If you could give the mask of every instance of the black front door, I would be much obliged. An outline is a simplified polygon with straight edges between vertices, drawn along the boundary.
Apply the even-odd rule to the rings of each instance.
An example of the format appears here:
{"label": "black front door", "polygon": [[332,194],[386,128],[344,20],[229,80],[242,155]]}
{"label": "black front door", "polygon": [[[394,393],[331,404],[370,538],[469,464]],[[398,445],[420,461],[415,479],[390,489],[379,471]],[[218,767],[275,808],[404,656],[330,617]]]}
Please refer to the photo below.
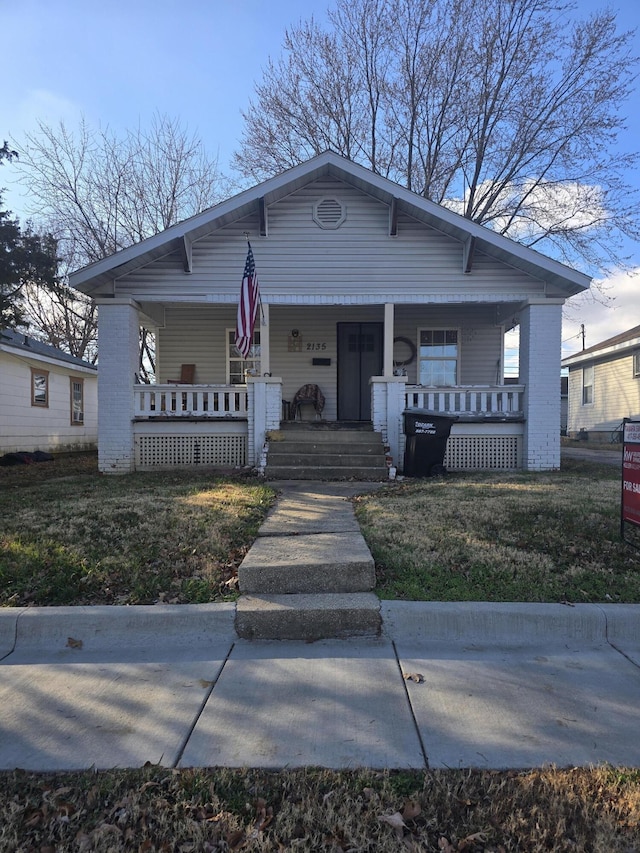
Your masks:
{"label": "black front door", "polygon": [[383,362],[383,323],[364,322],[366,323],[337,323],[338,353],[338,390],[337,411],[339,420],[371,421],[371,391],[369,382],[370,376],[381,375]]}

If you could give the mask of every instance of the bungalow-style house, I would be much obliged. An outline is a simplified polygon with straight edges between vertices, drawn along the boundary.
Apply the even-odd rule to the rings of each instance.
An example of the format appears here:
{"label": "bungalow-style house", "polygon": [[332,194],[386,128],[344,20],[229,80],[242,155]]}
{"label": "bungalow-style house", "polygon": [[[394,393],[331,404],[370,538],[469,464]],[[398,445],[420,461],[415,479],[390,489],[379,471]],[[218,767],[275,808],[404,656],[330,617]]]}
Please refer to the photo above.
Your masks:
{"label": "bungalow-style house", "polygon": [[0,455],[12,453],[41,451],[45,453],[95,450],[98,436],[97,419],[97,368],[85,361],[16,331],[0,329]]}
{"label": "bungalow-style house", "polygon": [[602,441],[613,441],[620,432],[620,425],[624,417],[640,418],[640,325],[623,332],[564,359],[561,364],[569,369],[568,428],[568,437]]}
{"label": "bungalow-style house", "polygon": [[[93,298],[99,306],[99,467],[112,473],[177,464],[251,465],[269,471],[269,454],[282,443],[287,419],[299,418],[314,426],[370,424],[386,447],[388,465],[403,470],[403,411],[412,406],[456,415],[445,462],[449,468],[557,469],[560,462],[560,399],[556,389],[560,370],[562,306],[565,299],[589,287],[589,278],[417,195],[329,151],[131,247],[72,274],[71,285]],[[262,301],[251,353],[243,360],[233,344],[237,308],[249,238],[252,244]],[[156,333],[156,385],[141,384],[137,378],[139,326]],[[520,324],[520,385],[503,385],[503,333]],[[297,392],[305,385],[315,406],[298,404]],[[337,457],[341,452],[341,430],[330,437]]]}

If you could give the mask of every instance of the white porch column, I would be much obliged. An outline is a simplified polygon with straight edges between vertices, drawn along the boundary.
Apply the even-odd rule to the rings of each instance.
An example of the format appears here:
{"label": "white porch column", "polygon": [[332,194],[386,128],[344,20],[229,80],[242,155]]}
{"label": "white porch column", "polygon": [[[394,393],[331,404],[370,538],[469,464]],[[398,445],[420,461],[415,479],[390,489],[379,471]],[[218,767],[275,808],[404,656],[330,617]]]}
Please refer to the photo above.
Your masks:
{"label": "white porch column", "polygon": [[282,410],[282,379],[275,377],[247,377],[248,417],[248,446],[247,453],[249,465],[258,469],[263,472],[266,459],[263,453],[267,432],[279,429]]}
{"label": "white porch column", "polygon": [[139,360],[139,324],[137,303],[130,298],[96,299],[98,307],[98,340],[99,358],[98,381],[98,463],[100,472],[117,474],[131,472],[135,468],[133,431],[134,401],[133,387]]}
{"label": "white porch column", "polygon": [[384,339],[383,362],[383,372],[384,376],[393,376],[394,316],[394,303],[385,303],[384,308]]}
{"label": "white porch column", "polygon": [[520,310],[520,382],[525,386],[524,401],[525,424],[524,429],[523,466],[524,470],[554,470],[560,468],[560,413],[561,407],[560,390],[561,350],[562,298],[536,301],[532,300]]}
{"label": "white porch column", "polygon": [[394,465],[400,469],[402,465],[401,453],[402,447],[402,413],[405,407],[406,377],[383,376],[385,377],[371,377],[372,419],[374,431],[382,433],[383,441],[389,446]]}
{"label": "white porch column", "polygon": [[260,354],[261,372],[263,375],[271,372],[270,363],[270,320],[269,303],[263,304],[260,316]]}

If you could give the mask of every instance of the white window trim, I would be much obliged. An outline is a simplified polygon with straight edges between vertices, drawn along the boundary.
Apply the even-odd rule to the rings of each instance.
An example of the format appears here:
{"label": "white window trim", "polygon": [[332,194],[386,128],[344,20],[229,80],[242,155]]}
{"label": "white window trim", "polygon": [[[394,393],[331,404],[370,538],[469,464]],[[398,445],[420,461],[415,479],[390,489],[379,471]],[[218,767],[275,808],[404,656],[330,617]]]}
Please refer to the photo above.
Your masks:
{"label": "white window trim", "polygon": [[[227,328],[225,331],[225,359],[226,381],[226,385],[237,384],[235,383],[231,383],[231,358],[229,352],[229,342],[235,337],[235,327],[233,328]],[[247,359],[242,361],[246,364],[249,363],[257,364],[256,368],[258,375],[260,375],[261,359],[260,357],[256,359]],[[254,343],[256,333],[260,336],[260,327],[257,322],[254,331]],[[239,358],[234,360],[240,360],[240,356]]]}
{"label": "white window trim", "polygon": [[[581,406],[590,406],[594,405],[595,395],[594,391],[595,381],[595,372],[594,365],[588,365],[583,367],[581,373]],[[585,384],[585,370],[591,370],[591,383],[588,385]],[[585,401],[585,389],[591,387],[591,401]]]}
{"label": "white window trim", "polygon": [[[85,399],[84,388],[84,378],[70,376],[70,422],[72,426],[84,426],[84,419],[85,415],[84,404]],[[81,409],[79,413],[79,419],[74,418],[74,384],[80,384],[81,405]]]}
{"label": "white window trim", "polygon": [[640,350],[635,350],[632,355],[632,369],[634,378],[640,378]]}
{"label": "white window trim", "polygon": [[[416,367],[417,372],[416,381],[420,384],[421,363],[420,348],[420,336],[422,331],[455,331],[457,335],[457,349],[455,385],[451,386],[443,386],[445,387],[457,387],[460,383],[462,355],[461,349],[462,335],[462,328],[449,325],[435,325],[433,326],[424,326],[418,327],[416,340],[417,344]],[[427,387],[442,387],[442,386],[424,386]]]}
{"label": "white window trim", "polygon": [[[30,377],[31,387],[31,406],[38,408],[49,408],[50,381],[50,371],[31,367]],[[45,399],[41,401],[36,400],[36,393],[35,380],[36,376],[42,376],[44,379],[44,393]]]}

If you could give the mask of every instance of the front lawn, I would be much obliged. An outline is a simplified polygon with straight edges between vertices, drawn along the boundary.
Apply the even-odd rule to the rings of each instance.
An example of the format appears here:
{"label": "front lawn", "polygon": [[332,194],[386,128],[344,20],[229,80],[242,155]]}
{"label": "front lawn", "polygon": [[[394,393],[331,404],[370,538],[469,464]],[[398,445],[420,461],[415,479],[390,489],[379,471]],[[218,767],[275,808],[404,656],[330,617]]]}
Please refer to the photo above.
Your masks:
{"label": "front lawn", "polygon": [[46,605],[192,603],[226,600],[236,596],[236,570],[274,499],[274,490],[250,477],[222,476],[210,471],[178,471],[109,476],[98,474],[94,455],[86,454],[28,466],[0,469],[0,606]]}
{"label": "front lawn", "polygon": [[640,603],[640,552],[620,539],[620,468],[568,460],[557,473],[453,473],[444,478],[407,481],[355,499],[356,513],[376,563],[379,596],[390,599],[455,601],[602,602]]}
{"label": "front lawn", "polygon": [[[275,496],[271,487],[250,476],[222,476],[210,471],[172,471],[108,477],[98,474],[94,456],[79,456],[22,468],[0,468],[0,606],[83,604],[195,603],[233,598],[236,594],[236,571]],[[355,499],[356,514],[377,565],[377,592],[382,598],[453,601],[617,602],[640,603],[640,552],[620,540],[620,471],[617,467],[568,460],[559,473],[453,473],[445,478],[396,482]]]}

